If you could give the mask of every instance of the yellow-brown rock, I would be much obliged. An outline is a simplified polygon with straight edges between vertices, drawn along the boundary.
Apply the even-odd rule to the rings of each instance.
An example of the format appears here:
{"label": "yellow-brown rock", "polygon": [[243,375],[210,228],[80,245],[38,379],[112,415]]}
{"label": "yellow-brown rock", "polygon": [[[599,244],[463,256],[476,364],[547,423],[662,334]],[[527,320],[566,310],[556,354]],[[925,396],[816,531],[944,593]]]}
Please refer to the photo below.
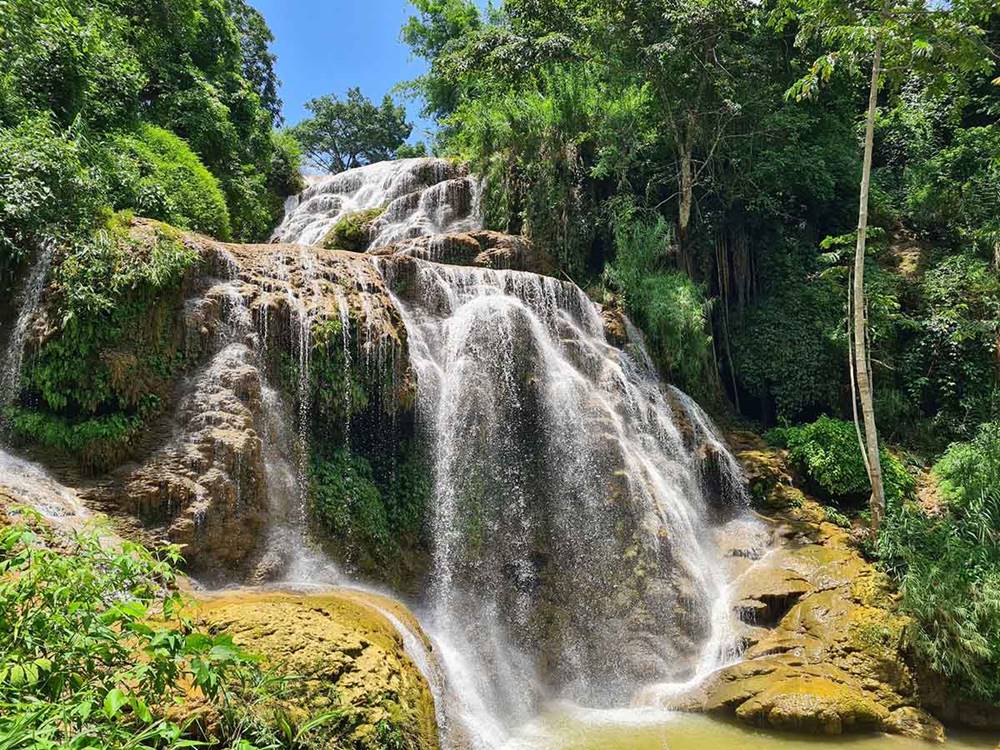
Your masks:
{"label": "yellow-brown rock", "polygon": [[434,701],[426,680],[404,651],[402,636],[382,613],[389,610],[399,620],[414,623],[412,616],[398,603],[360,592],[344,590],[313,595],[267,591],[238,591],[206,599],[198,604],[197,618],[210,628],[227,631],[241,647],[262,656],[266,665],[290,680],[291,694],[283,702],[299,721],[339,708],[345,709],[346,719],[328,723],[319,729],[320,747],[357,750],[373,750],[389,747],[411,750],[436,750],[438,746]]}
{"label": "yellow-brown rock", "polygon": [[739,455],[755,487],[756,499],[772,532],[772,550],[741,572],[734,599],[743,619],[755,617],[753,636],[741,662],[719,671],[691,694],[676,702],[679,708],[725,713],[756,725],[821,734],[880,730],[934,741],[942,735],[940,723],[918,707],[920,702],[914,672],[906,662],[904,632],[909,620],[897,610],[896,597],[885,576],[863,558],[846,530],[828,522],[821,506],[795,487],[782,453],[742,435]]}

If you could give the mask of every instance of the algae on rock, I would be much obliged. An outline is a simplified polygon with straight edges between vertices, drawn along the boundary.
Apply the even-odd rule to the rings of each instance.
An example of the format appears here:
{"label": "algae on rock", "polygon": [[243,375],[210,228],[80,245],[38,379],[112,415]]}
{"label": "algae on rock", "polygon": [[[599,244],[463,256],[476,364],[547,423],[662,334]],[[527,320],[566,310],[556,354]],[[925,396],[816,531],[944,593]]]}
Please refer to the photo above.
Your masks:
{"label": "algae on rock", "polygon": [[195,615],[211,629],[230,632],[238,645],[261,655],[268,667],[289,678],[290,695],[284,699],[287,709],[300,721],[337,711],[341,714],[314,729],[314,747],[350,750],[382,750],[389,747],[401,750],[438,750],[434,700],[426,680],[405,652],[400,634],[382,613],[387,608],[395,609],[394,616],[414,622],[402,606],[371,594],[346,590],[317,595],[302,595],[268,592],[233,592],[202,601]]}

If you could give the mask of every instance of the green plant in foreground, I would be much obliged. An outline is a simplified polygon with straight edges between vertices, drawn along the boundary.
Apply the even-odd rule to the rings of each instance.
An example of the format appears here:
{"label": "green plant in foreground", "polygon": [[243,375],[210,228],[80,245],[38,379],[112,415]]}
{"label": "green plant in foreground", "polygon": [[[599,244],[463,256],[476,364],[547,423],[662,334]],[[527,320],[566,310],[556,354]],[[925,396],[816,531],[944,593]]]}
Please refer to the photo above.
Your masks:
{"label": "green plant in foreground", "polygon": [[[265,686],[267,674],[225,634],[214,635],[196,629],[184,610],[186,602],[172,587],[179,558],[177,548],[168,548],[158,557],[133,542],[105,543],[95,529],[78,533],[68,539],[58,538],[37,520],[25,516],[0,529],[0,744],[6,750],[25,748],[177,748],[193,746],[190,738],[206,731],[195,716],[214,717],[216,740],[267,739],[266,727],[244,709]],[[192,703],[198,712],[185,708]]]}

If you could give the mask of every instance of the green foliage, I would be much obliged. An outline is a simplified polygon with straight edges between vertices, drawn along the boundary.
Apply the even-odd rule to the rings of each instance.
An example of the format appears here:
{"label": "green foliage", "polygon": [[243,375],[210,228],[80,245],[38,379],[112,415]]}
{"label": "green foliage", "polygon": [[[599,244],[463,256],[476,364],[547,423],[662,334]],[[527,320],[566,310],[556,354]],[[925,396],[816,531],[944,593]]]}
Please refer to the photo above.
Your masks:
{"label": "green foliage", "polygon": [[835,408],[840,386],[847,374],[847,360],[842,321],[846,296],[818,274],[819,267],[805,242],[792,237],[783,237],[762,254],[762,262],[769,268],[763,281],[768,287],[735,325],[732,345],[737,377],[743,387],[766,403],[763,410],[767,419],[771,410],[776,419],[790,421],[810,418],[818,412]]}
{"label": "green foliage", "polygon": [[86,157],[82,144],[61,131],[50,114],[42,113],[27,117],[15,126],[7,127],[0,124],[0,293],[7,292],[19,266],[43,244],[65,236],[88,224],[99,210],[101,193],[92,176],[82,167]]}
{"label": "green foliage", "polygon": [[412,144],[405,143],[398,147],[394,155],[396,159],[421,158],[429,155],[426,143],[422,141]]}
{"label": "green foliage", "polygon": [[911,635],[916,651],[930,667],[947,677],[952,685],[967,696],[996,703],[1000,701],[1000,488],[1000,423],[985,424],[971,442],[953,444],[934,468],[946,504],[942,514],[930,517],[922,507],[907,503],[890,505],[890,515],[878,543],[878,553],[889,571],[899,580],[903,607],[915,620]]}
{"label": "green foliage", "polygon": [[554,256],[571,275],[585,271],[588,249],[597,229],[594,201],[583,183],[588,174],[587,156],[615,137],[606,125],[610,102],[592,72],[579,66],[562,66],[542,69],[533,85],[463,102],[445,122],[454,126],[456,131],[450,147],[487,177],[485,200],[488,226],[525,234]]}
{"label": "green foliage", "polygon": [[606,268],[605,276],[607,283],[621,294],[625,310],[646,332],[653,349],[665,372],[684,388],[697,392],[702,390],[711,371],[711,339],[707,333],[707,304],[702,291],[684,273],[668,270],[667,256],[672,240],[672,230],[663,218],[651,221],[624,210],[615,223],[615,241],[617,252],[614,262]]}
{"label": "green foliage", "polygon": [[983,423],[971,442],[952,444],[934,468],[934,473],[940,481],[940,489],[951,510],[956,513],[979,516],[987,528],[992,527],[995,532],[1000,531],[1000,515],[992,513],[986,498],[1000,491],[1000,422]]}
{"label": "green foliage", "polygon": [[184,707],[198,694],[217,712],[220,747],[240,739],[268,745],[269,728],[251,713],[267,682],[266,676],[226,633],[212,634],[197,630],[184,612],[184,601],[173,589],[178,553],[170,547],[158,558],[134,543],[104,544],[98,532],[88,531],[58,541],[40,522],[20,520],[0,528],[0,697],[0,736],[6,749],[103,747],[113,750],[137,747],[190,748],[198,715],[193,710],[185,717]]}
{"label": "green foliage", "polygon": [[[812,423],[793,427],[779,428],[768,433],[768,441],[788,448],[790,459],[794,466],[805,475],[817,493],[824,499],[839,505],[862,502],[868,498],[870,487],[855,427],[852,423],[823,416]],[[915,490],[915,481],[899,459],[883,449],[881,457],[887,501],[899,504]]]}
{"label": "green foliage", "polygon": [[[270,134],[280,108],[273,69],[274,57],[267,49],[272,37],[259,13],[242,0],[194,0],[164,9],[141,2],[109,0],[87,3],[76,0],[4,0],[0,14],[0,171],[4,197],[0,202],[0,289],[8,284],[12,270],[47,237],[69,242],[88,236],[107,207],[135,209],[225,237],[230,234],[244,240],[264,238],[280,216],[282,198],[295,182],[296,152]],[[226,205],[222,208],[216,182],[221,186]],[[170,131],[186,145],[151,126]]]}
{"label": "green foliage", "polygon": [[34,414],[21,410],[14,411],[14,425],[27,438],[81,453],[82,463],[95,467],[107,466],[120,456],[141,421],[157,409],[173,378],[190,354],[182,347],[174,317],[186,272],[197,260],[197,253],[180,241],[175,231],[163,225],[142,225],[131,235],[127,217],[117,217],[89,241],[79,243],[61,260],[53,280],[56,292],[54,314],[60,322],[58,332],[28,357],[22,376],[23,403],[38,404]]}
{"label": "green foliage", "polygon": [[406,122],[405,108],[395,104],[387,93],[379,105],[374,104],[356,87],[349,89],[343,100],[332,94],[311,100],[305,105],[312,115],[289,130],[301,145],[313,165],[330,173],[337,173],[373,162],[390,159],[410,135],[413,126]]}
{"label": "green foliage", "polygon": [[108,151],[111,161],[108,171],[111,186],[110,193],[114,209],[131,208],[143,216],[164,221],[177,227],[195,230],[224,240],[230,236],[230,220],[225,198],[215,177],[206,169],[184,141],[171,133],[155,126],[143,125],[136,136],[122,135],[114,139]]}
{"label": "green foliage", "polygon": [[431,490],[429,471],[423,456],[415,444],[407,442],[397,448],[399,458],[382,456],[375,464],[346,447],[314,453],[311,469],[311,483],[314,513],[323,528],[346,554],[364,568],[382,565],[399,552],[401,544],[413,542],[420,533]]}
{"label": "green foliage", "polygon": [[916,334],[903,352],[904,373],[903,386],[911,399],[919,405],[924,413],[932,415],[932,425],[943,439],[969,436],[978,424],[1000,411],[1000,372],[996,367],[997,342],[1000,337],[1000,274],[985,261],[968,254],[955,254],[944,258],[926,273],[920,288],[922,310],[917,313]]}
{"label": "green foliage", "polygon": [[337,221],[324,238],[322,242],[322,246],[329,249],[340,249],[358,252],[364,251],[370,242],[369,231],[373,222],[385,212],[385,206],[351,212],[347,214]]}
{"label": "green foliage", "polygon": [[374,553],[387,547],[392,540],[386,509],[374,480],[371,467],[365,458],[355,455],[347,447],[335,451],[323,458],[314,457],[311,475],[314,509],[316,516],[326,531],[335,539],[356,550]]}

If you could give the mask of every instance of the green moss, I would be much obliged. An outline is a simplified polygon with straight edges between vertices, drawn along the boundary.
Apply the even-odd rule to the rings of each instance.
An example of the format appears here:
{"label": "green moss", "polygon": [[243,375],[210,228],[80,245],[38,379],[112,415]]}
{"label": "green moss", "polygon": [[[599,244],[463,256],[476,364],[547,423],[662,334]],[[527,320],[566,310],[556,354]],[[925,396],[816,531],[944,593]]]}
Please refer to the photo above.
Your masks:
{"label": "green moss", "polygon": [[130,441],[144,420],[156,412],[168,394],[175,376],[197,352],[186,350],[176,319],[185,274],[198,261],[198,253],[183,243],[177,230],[162,224],[130,226],[127,216],[117,216],[88,242],[73,247],[56,268],[53,279],[55,294],[50,313],[59,328],[27,361],[22,377],[21,407],[13,412],[13,427],[22,439],[71,451],[89,468],[105,468],[122,458]]}
{"label": "green moss", "polygon": [[370,240],[369,231],[372,223],[386,211],[385,206],[348,213],[334,224],[322,241],[322,247],[329,249],[338,249],[361,252],[367,249]]}
{"label": "green moss", "polygon": [[315,448],[311,468],[311,489],[314,514],[323,529],[344,553],[363,568],[373,569],[397,557],[402,547],[413,547],[418,541],[431,489],[430,477],[423,455],[414,443],[405,443],[399,448],[398,457],[383,457],[373,462],[345,447],[332,450],[322,447]]}

